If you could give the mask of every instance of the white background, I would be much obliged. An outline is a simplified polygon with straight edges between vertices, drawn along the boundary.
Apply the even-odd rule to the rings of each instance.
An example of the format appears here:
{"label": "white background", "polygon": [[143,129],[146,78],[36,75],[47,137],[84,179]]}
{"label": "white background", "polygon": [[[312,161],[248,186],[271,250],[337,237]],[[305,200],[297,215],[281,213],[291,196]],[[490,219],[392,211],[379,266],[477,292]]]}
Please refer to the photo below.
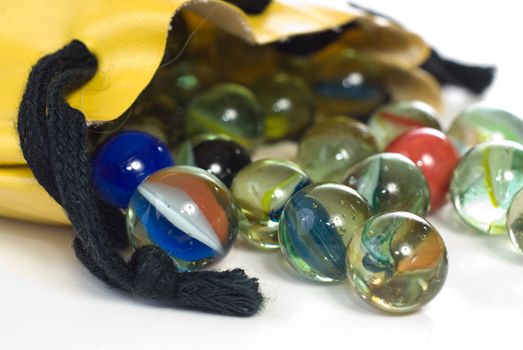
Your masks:
{"label": "white background", "polygon": [[[244,319],[168,309],[142,303],[111,290],[89,275],[76,259],[71,248],[72,234],[68,230],[0,219],[0,349],[190,349],[208,347],[216,348],[268,349],[276,347],[337,349],[341,348],[440,349],[446,347],[483,348],[520,347],[523,330],[523,257],[514,252],[507,237],[485,237],[471,232],[458,221],[451,208],[447,207],[431,219],[446,241],[449,253],[449,274],[445,287],[436,299],[419,312],[405,316],[392,316],[377,312],[360,302],[346,284],[335,286],[318,285],[302,280],[289,270],[278,254],[254,251],[239,244],[218,268],[243,267],[251,275],[259,277],[267,301],[264,310],[257,316]],[[392,16],[450,57],[474,63],[496,64],[499,68],[496,82],[485,98],[484,104],[509,110],[523,116],[521,33],[519,1],[384,1],[364,1],[365,5]],[[454,93],[450,99],[454,106],[447,115],[453,114],[457,98]]]}

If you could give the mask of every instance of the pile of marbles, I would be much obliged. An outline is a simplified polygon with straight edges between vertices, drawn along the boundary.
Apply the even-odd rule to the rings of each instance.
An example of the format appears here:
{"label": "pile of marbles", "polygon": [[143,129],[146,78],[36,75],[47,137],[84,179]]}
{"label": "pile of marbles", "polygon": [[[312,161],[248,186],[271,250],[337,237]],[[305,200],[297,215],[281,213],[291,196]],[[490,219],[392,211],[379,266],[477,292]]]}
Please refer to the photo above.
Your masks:
{"label": "pile of marbles", "polygon": [[[182,57],[167,50],[165,64],[132,108],[117,121],[93,132],[93,185],[101,199],[126,211],[129,242],[133,248],[153,244],[165,250],[181,271],[199,270],[220,261],[231,249],[238,234],[253,247],[265,250],[279,249],[288,263],[304,278],[324,283],[335,283],[348,279],[356,292],[365,302],[384,311],[402,313],[416,310],[434,298],[443,286],[447,272],[447,251],[440,233],[424,218],[445,205],[450,195],[458,215],[475,230],[488,234],[508,234],[518,250],[523,253],[523,141],[523,121],[507,112],[483,108],[464,111],[444,134],[436,110],[419,101],[391,101],[379,80],[379,71],[353,50],[341,50],[324,63],[315,63],[313,78],[309,74],[312,63],[305,58],[285,57],[270,47],[252,47],[229,35],[222,33],[212,39],[198,38]],[[251,161],[251,155],[259,146],[280,140],[298,142],[298,153],[293,161],[275,158]],[[229,49],[224,56],[223,44]]]}

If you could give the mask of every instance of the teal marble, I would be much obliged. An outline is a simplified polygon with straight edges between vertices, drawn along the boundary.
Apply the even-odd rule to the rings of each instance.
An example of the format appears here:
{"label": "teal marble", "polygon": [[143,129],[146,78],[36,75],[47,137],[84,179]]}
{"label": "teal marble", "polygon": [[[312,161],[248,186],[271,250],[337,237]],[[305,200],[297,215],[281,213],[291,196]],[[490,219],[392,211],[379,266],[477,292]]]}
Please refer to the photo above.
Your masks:
{"label": "teal marble", "polygon": [[470,226],[480,232],[488,234],[507,234],[506,219],[508,209],[515,195],[523,186],[523,145],[510,141],[493,141],[483,143],[471,149],[461,160],[454,172],[451,182],[450,190],[453,204],[459,216]]}
{"label": "teal marble", "polygon": [[523,144],[523,119],[506,111],[498,109],[481,107],[467,110],[457,116],[451,125],[447,133],[449,137],[461,154],[465,153],[473,147],[481,143],[492,141],[507,140],[517,142]]}
{"label": "teal marble", "polygon": [[426,180],[420,169],[411,160],[404,156],[396,153],[380,153],[366,158],[351,167],[345,175],[343,183],[355,189],[368,200],[375,214],[388,211],[407,211],[421,216],[425,216],[429,208],[430,200],[430,191]]}
{"label": "teal marble", "polygon": [[446,278],[448,267],[447,249],[443,240],[436,229],[423,218],[407,212],[391,212],[377,215],[367,220],[362,230],[355,234],[348,246],[346,257],[347,275],[357,295],[364,301],[370,305],[384,311],[394,313],[405,313],[415,311],[433,299],[439,292],[443,286]]}
{"label": "teal marble", "polygon": [[354,190],[344,185],[333,183],[322,183],[310,185],[296,193],[288,202],[284,208],[280,221],[279,230],[279,243],[283,255],[290,265],[302,276],[311,280],[327,283],[337,282],[346,279],[345,257],[347,245],[354,234],[361,228],[363,224],[371,215],[371,210],[367,201]]}

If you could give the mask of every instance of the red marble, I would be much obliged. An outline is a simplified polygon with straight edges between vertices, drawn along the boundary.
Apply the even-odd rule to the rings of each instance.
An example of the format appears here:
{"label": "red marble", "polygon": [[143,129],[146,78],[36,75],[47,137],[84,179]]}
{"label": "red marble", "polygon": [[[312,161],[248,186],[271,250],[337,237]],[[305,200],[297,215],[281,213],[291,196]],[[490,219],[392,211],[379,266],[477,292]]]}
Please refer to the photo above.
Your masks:
{"label": "red marble", "polygon": [[447,199],[447,195],[453,170],[457,166],[460,157],[457,151],[444,133],[438,130],[430,128],[420,128],[408,131],[397,138],[386,147],[386,152],[393,152],[403,154],[419,166],[426,178],[431,192],[431,211],[434,212],[443,206]]}

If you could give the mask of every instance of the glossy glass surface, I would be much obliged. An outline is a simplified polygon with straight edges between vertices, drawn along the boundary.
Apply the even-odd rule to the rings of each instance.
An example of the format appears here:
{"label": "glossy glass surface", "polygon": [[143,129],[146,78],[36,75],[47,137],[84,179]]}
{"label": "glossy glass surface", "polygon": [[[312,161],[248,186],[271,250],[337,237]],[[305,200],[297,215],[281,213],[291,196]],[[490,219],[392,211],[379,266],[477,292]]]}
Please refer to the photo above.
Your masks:
{"label": "glossy glass surface", "polygon": [[146,245],[157,245],[170,255],[179,269],[183,271],[197,270],[221,260],[230,250],[237,235],[239,224],[238,209],[228,189],[212,175],[200,168],[184,166],[165,168],[150,176],[138,186],[130,201],[127,213],[127,231],[130,243],[134,247],[140,247]]}
{"label": "glossy glass surface", "polygon": [[354,190],[344,185],[332,183],[324,183],[309,185],[295,194],[286,205],[280,220],[279,233],[280,247],[284,256],[291,266],[301,275],[309,279],[325,283],[341,281],[346,278],[345,257],[347,245],[354,234],[361,229],[363,224],[371,215],[371,210],[366,200]]}
{"label": "glossy glass surface", "polygon": [[507,227],[511,241],[513,245],[517,251],[523,254],[523,190],[520,190],[514,197],[509,208],[507,215]]}
{"label": "glossy glass surface", "polygon": [[166,94],[175,98],[178,103],[182,105],[186,105],[192,97],[219,81],[218,74],[206,63],[202,62],[196,61],[189,61],[175,62],[170,66],[159,70],[153,81],[155,91]]}
{"label": "glossy glass surface", "polygon": [[283,209],[288,200],[298,191],[310,183],[310,179],[305,172],[292,162],[281,160],[264,159],[255,162],[242,169],[234,179],[231,189],[233,195],[247,221],[243,223],[240,233],[248,242],[257,247],[270,249],[279,247],[278,240],[278,223]]}
{"label": "glossy glass surface", "polygon": [[226,135],[236,142],[250,150],[258,145],[263,139],[264,131],[264,119],[258,101],[251,91],[239,85],[233,84],[218,84],[193,98],[188,106],[187,111],[186,129],[189,135],[193,135],[206,132],[222,134]]}
{"label": "glossy glass surface", "polygon": [[453,174],[451,185],[451,194],[454,207],[461,218],[472,227],[481,232],[489,234],[507,234],[506,214],[514,196],[523,186],[523,145],[509,141],[494,141],[481,144],[470,150],[462,159]]}
{"label": "glossy glass surface", "polygon": [[314,116],[314,100],[311,89],[305,81],[298,76],[284,73],[279,73],[258,81],[253,90],[259,101],[265,118],[265,140],[272,141],[287,138],[293,138],[298,136],[312,123]]}
{"label": "glossy glass surface", "polygon": [[141,182],[149,175],[160,169],[174,165],[170,152],[165,144],[151,135],[140,131],[126,131],[114,135],[105,141],[95,152],[92,159],[92,176],[94,189],[101,199],[120,208],[126,208],[133,193]]}
{"label": "glossy glass surface", "polygon": [[425,216],[428,210],[430,202],[430,191],[426,180],[420,169],[409,159],[401,154],[393,153],[382,153],[370,156],[359,162],[349,169],[345,176],[343,183],[355,189],[369,201],[374,213],[380,213],[388,211],[407,211],[421,216]]}
{"label": "glossy glass surface", "polygon": [[459,152],[463,154],[478,144],[490,141],[508,140],[523,144],[523,120],[517,116],[502,110],[490,108],[473,108],[462,113],[454,120],[447,133],[449,137],[454,143]]}
{"label": "glossy glass surface", "polygon": [[366,125],[350,118],[340,116],[328,119],[321,123],[315,125],[307,130],[299,145],[297,158],[297,162],[310,176],[314,182],[327,181],[341,182],[344,174],[351,165],[364,158],[377,152],[377,147],[376,142],[370,131]]}
{"label": "glossy glass surface", "polygon": [[178,164],[195,166],[206,170],[217,177],[229,188],[233,179],[240,170],[252,162],[249,153],[239,144],[225,137],[212,134],[205,134],[193,137],[187,140],[181,145],[176,157]]}
{"label": "glossy glass surface", "polygon": [[357,118],[364,118],[389,99],[383,81],[383,76],[378,66],[364,56],[353,50],[342,50],[315,63],[313,67],[314,77],[314,89],[320,114],[325,117],[330,117],[338,115],[345,115]]}
{"label": "glossy glass surface", "polygon": [[370,305],[384,311],[395,313],[403,313],[415,311],[433,299],[439,292],[444,284],[448,269],[447,250],[442,238],[434,227],[422,218],[408,212],[391,212],[374,216],[367,221],[361,231],[355,234],[348,247],[347,254],[347,275],[358,296]]}
{"label": "glossy glass surface", "polygon": [[432,107],[425,103],[418,101],[396,101],[388,104],[378,109],[370,118],[368,124],[371,131],[378,143],[380,150],[385,149],[390,142],[408,130],[417,128],[428,127],[441,130],[441,127],[438,121],[439,117],[437,113]]}
{"label": "glossy glass surface", "polygon": [[405,132],[396,139],[386,148],[386,152],[390,152],[403,154],[415,163],[422,171],[429,185],[431,198],[430,207],[432,212],[436,211],[446,203],[452,173],[459,161],[460,157],[456,149],[443,132],[430,128],[420,128]]}

